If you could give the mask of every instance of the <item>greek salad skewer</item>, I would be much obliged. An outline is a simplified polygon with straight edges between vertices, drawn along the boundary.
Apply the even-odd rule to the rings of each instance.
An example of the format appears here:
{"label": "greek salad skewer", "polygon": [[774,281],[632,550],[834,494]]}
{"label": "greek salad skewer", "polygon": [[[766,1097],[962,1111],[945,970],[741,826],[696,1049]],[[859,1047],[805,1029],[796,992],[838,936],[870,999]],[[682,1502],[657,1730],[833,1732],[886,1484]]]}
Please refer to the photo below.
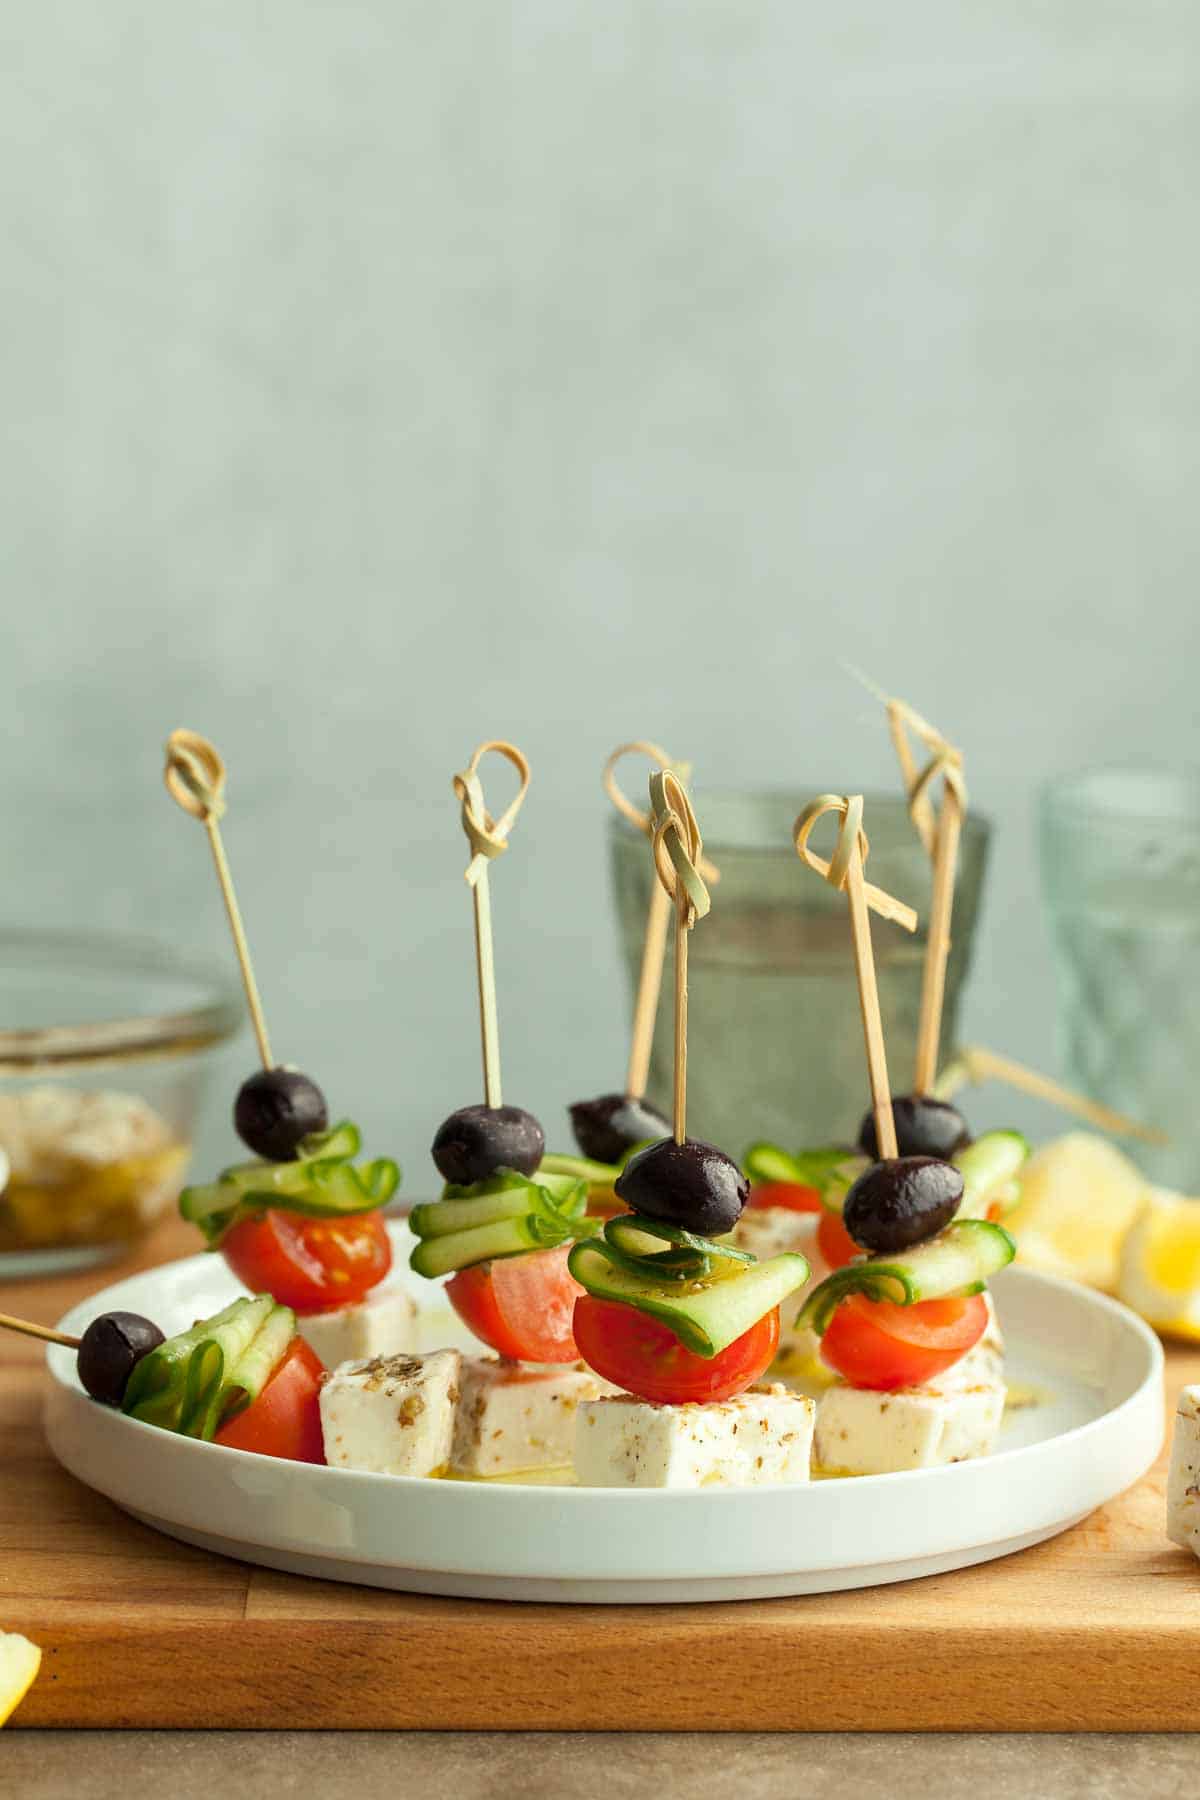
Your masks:
{"label": "greek salad skewer", "polygon": [[233,1122],[238,1135],[260,1160],[226,1168],[213,1183],[188,1186],[180,1196],[180,1213],[203,1232],[208,1248],[221,1251],[232,1270],[252,1293],[266,1293],[301,1317],[300,1332],[322,1363],[381,1348],[403,1349],[411,1342],[416,1310],[404,1292],[380,1287],[391,1266],[391,1244],[380,1211],[399,1187],[400,1170],[389,1157],[356,1164],[361,1134],[348,1120],[329,1128],[326,1098],[311,1077],[275,1063],[219,824],[226,810],[224,764],[214,745],[196,733],[180,729],[167,739],[164,781],[173,800],[206,827],[263,1067],[243,1083],[235,1101]]}
{"label": "greek salad skewer", "polygon": [[[827,1276],[807,1297],[798,1323],[818,1336],[822,1361],[842,1379],[822,1396],[814,1442],[816,1459],[825,1469],[853,1473],[881,1472],[986,1453],[995,1439],[1003,1409],[1004,1388],[990,1363],[983,1380],[946,1392],[932,1385],[960,1363],[990,1329],[986,1279],[1011,1260],[1016,1247],[1000,1225],[981,1219],[956,1219],[966,1190],[963,1172],[945,1159],[925,1154],[899,1155],[888,1093],[886,1058],[874,976],[868,907],[913,930],[915,914],[865,882],[863,869],[868,851],[861,796],[822,796],[810,804],[795,821],[796,852],[811,869],[848,894],[877,1138],[883,1156],[860,1172],[845,1195],[842,1224],[856,1257]],[[815,822],[831,811],[839,816],[839,836],[833,856],[825,862],[808,847]]]}

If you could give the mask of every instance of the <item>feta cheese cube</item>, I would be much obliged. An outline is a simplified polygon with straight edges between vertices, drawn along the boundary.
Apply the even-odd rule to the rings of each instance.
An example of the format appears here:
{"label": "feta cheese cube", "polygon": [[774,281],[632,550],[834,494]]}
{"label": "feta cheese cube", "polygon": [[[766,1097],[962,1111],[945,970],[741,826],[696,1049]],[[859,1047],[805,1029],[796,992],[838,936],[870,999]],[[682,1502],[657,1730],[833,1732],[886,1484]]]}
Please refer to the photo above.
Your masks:
{"label": "feta cheese cube", "polygon": [[342,1364],[325,1380],[320,1393],[320,1409],[326,1460],[332,1466],[397,1475],[428,1476],[444,1473],[450,1462],[462,1358],[458,1350],[440,1350],[420,1356],[401,1354]]}
{"label": "feta cheese cube", "polygon": [[574,1459],[579,1485],[603,1487],[697,1487],[716,1484],[746,1486],[808,1481],[815,1412],[814,1402],[776,1384],[755,1388],[724,1402],[676,1405],[654,1404],[623,1394],[585,1402],[578,1408]]}
{"label": "feta cheese cube", "polygon": [[572,1459],[576,1409],[582,1401],[598,1399],[608,1385],[583,1366],[539,1369],[492,1357],[464,1357],[461,1370],[460,1395],[451,1459],[453,1472],[476,1477],[489,1477],[541,1470],[569,1469]]}
{"label": "feta cheese cube", "polygon": [[1183,1388],[1179,1399],[1172,1442],[1167,1499],[1167,1530],[1171,1541],[1200,1555],[1200,1384]]}
{"label": "feta cheese cube", "polygon": [[415,1302],[402,1288],[384,1287],[374,1291],[363,1301],[325,1312],[297,1318],[297,1331],[328,1369],[332,1369],[345,1362],[413,1351],[417,1344],[417,1308]]}
{"label": "feta cheese cube", "polygon": [[969,1369],[955,1378],[953,1369],[936,1382],[887,1393],[850,1387],[841,1381],[826,1391],[819,1400],[814,1443],[814,1466],[827,1473],[866,1475],[937,1466],[987,1455],[993,1450],[1003,1416],[1006,1389],[1002,1379],[989,1375],[985,1367],[983,1380],[971,1380]]}

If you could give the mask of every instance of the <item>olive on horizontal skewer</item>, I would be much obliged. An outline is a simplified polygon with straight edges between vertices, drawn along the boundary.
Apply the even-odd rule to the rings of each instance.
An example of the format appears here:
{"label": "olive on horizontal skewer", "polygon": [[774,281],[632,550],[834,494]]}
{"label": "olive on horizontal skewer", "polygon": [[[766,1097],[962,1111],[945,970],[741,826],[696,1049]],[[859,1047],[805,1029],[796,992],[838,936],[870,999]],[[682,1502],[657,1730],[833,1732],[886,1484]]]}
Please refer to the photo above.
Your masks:
{"label": "olive on horizontal skewer", "polygon": [[165,1341],[164,1333],[151,1321],[140,1315],[119,1311],[103,1314],[89,1324],[80,1340],[77,1355],[77,1367],[81,1384],[92,1397],[104,1404],[116,1407],[121,1406],[129,1376],[138,1362]]}

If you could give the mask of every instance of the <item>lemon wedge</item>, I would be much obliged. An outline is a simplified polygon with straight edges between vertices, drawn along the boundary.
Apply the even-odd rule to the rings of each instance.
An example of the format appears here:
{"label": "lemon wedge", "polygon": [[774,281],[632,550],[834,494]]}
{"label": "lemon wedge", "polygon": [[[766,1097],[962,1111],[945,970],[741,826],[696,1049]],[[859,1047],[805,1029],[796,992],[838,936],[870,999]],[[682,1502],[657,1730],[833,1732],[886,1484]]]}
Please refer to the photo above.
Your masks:
{"label": "lemon wedge", "polygon": [[6,1722],[30,1688],[39,1670],[42,1654],[40,1648],[20,1634],[0,1632],[0,1726]]}
{"label": "lemon wedge", "polygon": [[1119,1297],[1160,1330],[1200,1341],[1200,1201],[1162,1189],[1152,1189],[1126,1240],[1120,1261]]}
{"label": "lemon wedge", "polygon": [[1087,1132],[1072,1132],[1041,1147],[1020,1169],[1020,1201],[1004,1222],[1017,1241],[1017,1261],[1049,1273],[1068,1277],[1110,1292],[1116,1292],[1121,1246],[1150,1191],[1148,1183],[1130,1159],[1104,1138]]}

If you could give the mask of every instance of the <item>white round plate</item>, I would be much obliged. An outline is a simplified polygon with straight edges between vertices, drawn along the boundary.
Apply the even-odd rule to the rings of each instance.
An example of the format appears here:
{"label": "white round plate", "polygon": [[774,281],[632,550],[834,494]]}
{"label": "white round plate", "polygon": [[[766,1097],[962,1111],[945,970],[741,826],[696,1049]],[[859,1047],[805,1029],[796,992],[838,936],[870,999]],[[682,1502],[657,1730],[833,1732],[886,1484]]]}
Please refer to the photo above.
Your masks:
{"label": "white round plate", "polygon": [[[1156,1336],[1126,1308],[1092,1291],[1014,1267],[994,1281],[1011,1387],[1034,1392],[1036,1403],[1010,1412],[992,1457],[931,1470],[754,1489],[630,1490],[475,1483],[392,1477],[284,1462],[175,1436],[96,1405],[78,1385],[71,1351],[50,1347],[46,1431],[53,1453],[72,1474],[145,1522],[174,1537],[239,1559],[314,1576],[424,1593],[546,1602],[653,1603],[771,1597],[854,1588],[937,1573],[1008,1554],[1059,1533],[1135,1482],[1156,1459],[1163,1431],[1162,1353]],[[170,1334],[219,1309],[242,1291],[218,1256],[200,1254],[115,1283],[65,1315],[61,1329],[78,1334],[97,1313],[120,1308],[151,1316]],[[425,1305],[424,1347],[470,1342],[444,1302],[407,1270],[408,1231],[393,1225],[400,1276]]]}

